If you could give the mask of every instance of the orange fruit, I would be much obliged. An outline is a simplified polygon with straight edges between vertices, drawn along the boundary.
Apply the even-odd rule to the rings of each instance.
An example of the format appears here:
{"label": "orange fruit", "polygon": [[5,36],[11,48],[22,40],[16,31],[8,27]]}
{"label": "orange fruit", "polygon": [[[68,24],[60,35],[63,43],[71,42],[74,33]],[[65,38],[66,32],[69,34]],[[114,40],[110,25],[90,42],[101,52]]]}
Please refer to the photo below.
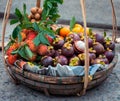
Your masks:
{"label": "orange fruit", "polygon": [[70,33],[70,29],[68,27],[64,27],[62,28],[61,28],[59,33],[61,37],[62,36],[65,37]]}

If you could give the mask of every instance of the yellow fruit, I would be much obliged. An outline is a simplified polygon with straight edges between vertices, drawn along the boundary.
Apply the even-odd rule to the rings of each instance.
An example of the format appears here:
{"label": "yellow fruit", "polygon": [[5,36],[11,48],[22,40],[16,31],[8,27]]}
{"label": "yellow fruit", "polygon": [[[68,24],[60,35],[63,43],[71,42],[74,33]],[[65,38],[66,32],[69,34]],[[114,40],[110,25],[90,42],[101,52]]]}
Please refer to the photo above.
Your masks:
{"label": "yellow fruit", "polygon": [[59,34],[61,35],[59,36],[65,37],[70,33],[70,29],[68,27],[64,27],[62,29],[61,27]]}
{"label": "yellow fruit", "polygon": [[83,33],[83,28],[81,27],[74,27],[72,30],[72,32],[79,33]]}
{"label": "yellow fruit", "polygon": [[82,28],[82,25],[78,24],[74,24],[76,25],[73,27],[78,27]]}

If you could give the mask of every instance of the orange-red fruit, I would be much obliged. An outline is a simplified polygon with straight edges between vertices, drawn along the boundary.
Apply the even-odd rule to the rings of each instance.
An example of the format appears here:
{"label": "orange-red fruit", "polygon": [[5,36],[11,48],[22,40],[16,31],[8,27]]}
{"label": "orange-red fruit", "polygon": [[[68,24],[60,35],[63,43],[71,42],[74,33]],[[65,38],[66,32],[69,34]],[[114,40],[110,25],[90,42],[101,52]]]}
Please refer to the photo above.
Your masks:
{"label": "orange-red fruit", "polygon": [[9,55],[8,58],[8,63],[12,65],[14,64],[14,63],[17,59],[17,55]]}
{"label": "orange-red fruit", "polygon": [[33,40],[26,40],[26,42],[28,46],[32,52],[36,52],[38,47],[34,44]]}
{"label": "orange-red fruit", "polygon": [[28,41],[29,40],[33,40],[37,35],[37,33],[33,31],[31,33],[30,31],[28,35],[27,36]]}
{"label": "orange-red fruit", "polygon": [[19,44],[17,43],[12,44],[7,50],[6,53],[7,55],[11,55],[11,53],[12,51],[17,49],[19,46]]}
{"label": "orange-red fruit", "polygon": [[70,33],[70,29],[68,27],[64,27],[62,28],[61,28],[59,33],[61,37],[62,36],[65,37]]}
{"label": "orange-red fruit", "polygon": [[21,31],[22,40],[24,41],[26,38],[26,33],[22,32]]}
{"label": "orange-red fruit", "polygon": [[6,52],[7,55],[11,55],[11,53],[14,49],[13,48],[9,48]]}
{"label": "orange-red fruit", "polygon": [[40,44],[38,47],[38,51],[39,55],[42,55],[43,56],[47,54],[48,47],[46,45]]}

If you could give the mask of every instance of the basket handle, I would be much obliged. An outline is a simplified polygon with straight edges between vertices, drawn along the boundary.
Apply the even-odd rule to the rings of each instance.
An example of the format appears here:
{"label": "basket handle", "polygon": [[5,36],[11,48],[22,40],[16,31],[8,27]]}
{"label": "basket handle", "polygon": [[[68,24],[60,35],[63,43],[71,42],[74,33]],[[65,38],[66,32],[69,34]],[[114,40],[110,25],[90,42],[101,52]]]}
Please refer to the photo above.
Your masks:
{"label": "basket handle", "polygon": [[[88,37],[86,33],[87,24],[86,21],[86,9],[85,0],[80,0],[80,4],[81,6],[83,19],[84,29],[84,33],[85,47],[85,66],[84,71],[85,69],[85,75],[84,84],[83,91],[79,93],[82,95],[83,95],[87,92],[86,91],[88,85],[88,81],[89,77],[88,79],[89,73],[89,59],[88,55],[89,57],[88,50]],[[112,40],[115,41],[116,39],[117,27],[117,23],[115,11],[113,3],[113,0],[110,0],[112,8],[112,20],[113,24],[112,22],[113,27]]]}
{"label": "basket handle", "polygon": [[83,95],[87,92],[86,91],[88,84],[88,77],[89,73],[88,75],[89,71],[89,56],[88,49],[89,51],[88,46],[88,35],[86,33],[87,24],[86,21],[86,9],[85,0],[80,0],[81,7],[82,11],[83,22],[84,26],[84,34],[85,48],[85,65],[84,69],[85,73],[84,83],[83,92],[82,90],[81,95]]}
{"label": "basket handle", "polygon": [[117,29],[117,22],[115,10],[113,0],[110,0],[110,1],[112,8],[112,22],[113,28],[112,27],[113,30],[112,35],[112,39],[115,43],[116,39]]}
{"label": "basket handle", "polygon": [[4,47],[4,43],[5,33],[6,28],[9,16],[12,3],[12,0],[8,0],[7,3],[5,10],[3,21],[2,26],[2,54],[3,58],[2,58],[4,62],[4,65],[8,74],[13,82],[16,84],[17,84],[17,80],[13,74],[11,72],[9,68],[6,64],[5,59]]}

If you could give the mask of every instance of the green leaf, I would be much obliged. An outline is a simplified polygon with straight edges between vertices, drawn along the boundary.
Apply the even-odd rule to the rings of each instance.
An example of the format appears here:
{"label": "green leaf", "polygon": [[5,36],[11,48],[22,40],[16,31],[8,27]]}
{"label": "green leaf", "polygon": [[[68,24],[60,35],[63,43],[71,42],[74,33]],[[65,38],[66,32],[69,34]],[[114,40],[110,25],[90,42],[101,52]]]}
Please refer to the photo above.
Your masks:
{"label": "green leaf", "polygon": [[27,60],[28,60],[28,58],[25,52],[25,46],[23,46],[19,49],[18,53],[21,57]]}
{"label": "green leaf", "polygon": [[26,13],[26,4],[23,4],[23,11],[25,15]]}
{"label": "green leaf", "polygon": [[18,42],[21,42],[22,41],[22,37],[19,31],[17,38],[18,36]]}
{"label": "green leaf", "polygon": [[104,32],[104,37],[106,37],[106,35],[107,35],[105,31]]}
{"label": "green leaf", "polygon": [[34,21],[33,26],[34,30],[38,32],[40,31],[38,24],[35,22]]}
{"label": "green leaf", "polygon": [[50,8],[52,8],[52,4],[49,0],[47,3],[47,6]]}
{"label": "green leaf", "polygon": [[25,46],[25,51],[26,55],[30,60],[33,56],[33,53],[32,52],[26,44]]}
{"label": "green leaf", "polygon": [[19,9],[16,8],[15,11],[15,13],[18,18],[22,18],[22,14]]}
{"label": "green leaf", "polygon": [[44,36],[47,34],[41,33],[40,36],[40,42],[47,45],[50,45],[46,37]]}
{"label": "green leaf", "polygon": [[51,2],[62,4],[63,2],[63,0],[51,0]]}
{"label": "green leaf", "polygon": [[12,55],[18,54],[19,48],[11,52]]}
{"label": "green leaf", "polygon": [[76,20],[74,16],[70,22],[70,30],[72,30],[76,22]]}
{"label": "green leaf", "polygon": [[12,38],[15,39],[18,37],[18,33],[19,35],[21,31],[21,27],[19,26],[15,27],[15,28],[12,33]]}
{"label": "green leaf", "polygon": [[17,19],[13,19],[10,21],[10,25],[14,24],[19,22],[19,20]]}
{"label": "green leaf", "polygon": [[29,22],[27,23],[26,23],[19,25],[23,28],[21,29],[27,28],[25,29],[33,28],[33,24]]}
{"label": "green leaf", "polygon": [[38,46],[39,45],[41,41],[40,40],[40,34],[42,33],[39,33],[33,41],[36,46]]}

